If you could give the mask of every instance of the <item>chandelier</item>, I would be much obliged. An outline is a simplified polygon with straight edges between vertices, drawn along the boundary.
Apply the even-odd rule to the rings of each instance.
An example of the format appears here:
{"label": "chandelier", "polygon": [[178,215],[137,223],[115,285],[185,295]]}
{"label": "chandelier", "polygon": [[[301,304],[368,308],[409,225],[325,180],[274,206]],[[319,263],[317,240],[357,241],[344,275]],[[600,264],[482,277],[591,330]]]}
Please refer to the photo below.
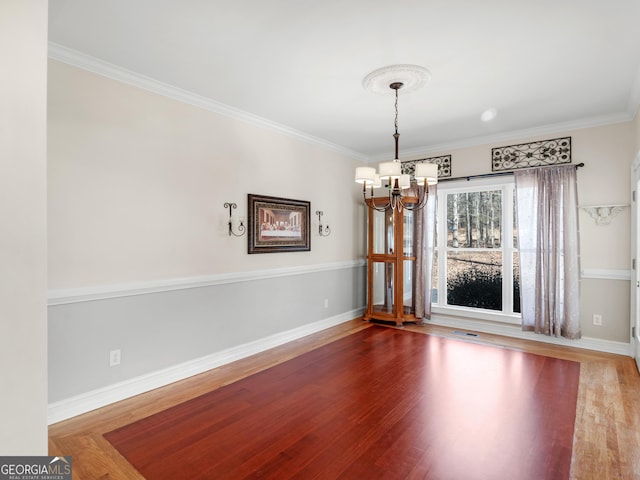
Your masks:
{"label": "chandelier", "polygon": [[[427,163],[415,163],[414,178],[407,174],[402,174],[402,166],[398,156],[399,146],[398,119],[398,92],[405,84],[401,81],[393,81],[387,86],[395,91],[395,131],[393,135],[395,142],[395,157],[393,161],[384,162],[379,165],[379,173],[372,167],[356,167],[355,181],[363,186],[363,199],[367,206],[378,211],[385,211],[390,209],[400,211],[404,209],[411,210],[420,210],[427,204],[429,185],[437,184],[437,164]],[[398,75],[396,70],[403,72],[410,67],[415,68],[418,73],[429,72],[421,67],[407,65],[388,67],[375,71],[365,78],[365,85],[368,89],[375,78],[388,77],[389,73]],[[374,197],[374,190],[383,186],[384,181],[388,194],[388,198]]]}

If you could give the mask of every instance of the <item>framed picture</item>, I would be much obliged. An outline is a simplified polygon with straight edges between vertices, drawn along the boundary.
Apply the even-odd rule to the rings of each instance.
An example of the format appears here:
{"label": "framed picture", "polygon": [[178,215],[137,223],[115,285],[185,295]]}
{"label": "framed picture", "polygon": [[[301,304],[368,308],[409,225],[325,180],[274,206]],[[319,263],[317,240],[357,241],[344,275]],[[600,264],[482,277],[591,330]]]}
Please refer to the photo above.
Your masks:
{"label": "framed picture", "polygon": [[310,251],[310,202],[304,201],[250,194],[248,194],[248,254],[295,251]]}

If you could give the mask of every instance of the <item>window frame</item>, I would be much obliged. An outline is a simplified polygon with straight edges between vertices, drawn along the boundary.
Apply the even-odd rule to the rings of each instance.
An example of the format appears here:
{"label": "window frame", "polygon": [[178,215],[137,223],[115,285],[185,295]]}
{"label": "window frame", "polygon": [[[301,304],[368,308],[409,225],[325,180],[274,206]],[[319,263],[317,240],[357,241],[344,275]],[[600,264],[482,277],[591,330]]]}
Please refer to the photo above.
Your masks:
{"label": "window frame", "polygon": [[[515,220],[514,208],[515,190],[515,184],[513,176],[498,176],[494,177],[467,180],[463,179],[438,183],[436,220],[438,225],[436,246],[434,254],[437,259],[438,283],[438,303],[432,303],[432,313],[458,316],[517,325],[521,324],[521,313],[513,312],[514,288],[513,276],[514,272],[514,255],[518,250],[511,232],[507,233],[504,229],[513,228]],[[447,259],[449,251],[472,251],[474,250],[502,252],[502,311],[452,305],[447,305]],[[447,242],[447,195],[454,193],[468,193],[492,190],[502,190],[501,228],[502,246],[498,248],[486,248],[481,249],[448,247]],[[445,228],[440,227],[445,224]]]}

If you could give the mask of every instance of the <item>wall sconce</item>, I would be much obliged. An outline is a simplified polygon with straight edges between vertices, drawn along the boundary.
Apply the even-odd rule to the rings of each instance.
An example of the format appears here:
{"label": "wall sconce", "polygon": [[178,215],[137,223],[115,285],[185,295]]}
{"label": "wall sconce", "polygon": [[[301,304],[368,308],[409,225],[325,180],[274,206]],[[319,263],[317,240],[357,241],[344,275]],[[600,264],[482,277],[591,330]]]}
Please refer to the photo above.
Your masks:
{"label": "wall sconce", "polygon": [[315,213],[318,217],[319,224],[318,228],[318,232],[319,236],[326,236],[330,235],[331,231],[329,226],[327,225],[323,226],[322,223],[321,218],[323,214],[323,211],[316,211]]}
{"label": "wall sconce", "polygon": [[228,236],[234,236],[238,237],[242,236],[246,233],[246,229],[244,225],[242,218],[238,227],[239,234],[233,231],[232,218],[232,209],[236,209],[238,206],[234,203],[225,202],[223,207],[229,209],[228,232]]}

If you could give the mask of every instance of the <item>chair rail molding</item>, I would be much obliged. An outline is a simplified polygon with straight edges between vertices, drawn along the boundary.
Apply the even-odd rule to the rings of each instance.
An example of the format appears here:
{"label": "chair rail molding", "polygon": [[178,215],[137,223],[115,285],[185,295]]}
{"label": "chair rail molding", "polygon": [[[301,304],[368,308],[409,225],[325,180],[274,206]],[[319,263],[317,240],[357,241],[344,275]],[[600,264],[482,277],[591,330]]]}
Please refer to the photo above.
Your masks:
{"label": "chair rail molding", "polygon": [[203,276],[178,278],[122,284],[105,285],[65,289],[53,289],[48,291],[48,305],[50,306],[138,295],[226,284],[246,282],[295,275],[301,275],[318,272],[361,267],[367,263],[361,259],[349,261],[310,265],[241,272],[233,272]]}
{"label": "chair rail molding", "polygon": [[585,268],[581,270],[581,278],[586,279],[616,280],[622,280],[631,281],[631,270],[615,269],[601,269]]}

